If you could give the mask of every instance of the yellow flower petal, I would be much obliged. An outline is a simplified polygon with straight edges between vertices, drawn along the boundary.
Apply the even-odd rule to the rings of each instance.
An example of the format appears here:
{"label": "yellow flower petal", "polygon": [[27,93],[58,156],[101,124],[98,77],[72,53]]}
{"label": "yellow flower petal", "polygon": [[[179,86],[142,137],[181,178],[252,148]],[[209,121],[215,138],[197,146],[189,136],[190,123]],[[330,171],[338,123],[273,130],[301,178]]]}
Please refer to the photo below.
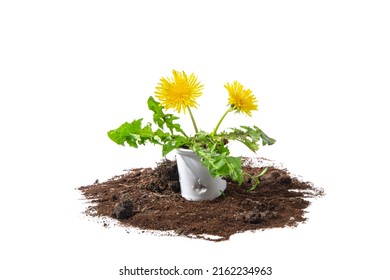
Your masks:
{"label": "yellow flower petal", "polygon": [[258,109],[257,100],[250,89],[244,89],[242,84],[236,81],[235,80],[231,86],[228,82],[225,86],[225,87],[228,91],[229,94],[228,103],[232,108],[238,112],[242,112],[250,116],[252,116],[251,111],[256,110]]}
{"label": "yellow flower petal", "polygon": [[196,100],[202,93],[203,85],[197,81],[197,77],[193,73],[188,77],[184,71],[180,72],[173,70],[173,77],[169,78],[161,78],[155,92],[156,98],[160,100],[162,106],[163,106],[167,109],[173,109],[180,113],[182,109],[185,113],[187,106],[196,108],[198,104],[197,105]]}

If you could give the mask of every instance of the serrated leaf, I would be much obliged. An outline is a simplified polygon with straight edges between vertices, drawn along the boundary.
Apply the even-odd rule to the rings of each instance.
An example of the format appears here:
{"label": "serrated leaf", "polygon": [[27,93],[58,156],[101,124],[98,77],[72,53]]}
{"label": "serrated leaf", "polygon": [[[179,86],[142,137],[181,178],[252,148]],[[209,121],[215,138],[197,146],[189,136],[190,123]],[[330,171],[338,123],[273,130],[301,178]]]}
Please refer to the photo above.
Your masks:
{"label": "serrated leaf", "polygon": [[[181,135],[174,134],[175,132],[179,132],[185,135],[179,124],[173,122],[179,118],[171,114],[165,114],[162,107],[159,102],[155,101],[152,96],[148,98],[148,107],[153,113],[153,121],[159,128],[154,131],[151,123],[147,123],[144,127],[142,124],[142,119],[137,119],[130,123],[126,122],[116,129],[109,131],[108,135],[111,140],[118,144],[123,145],[126,143],[130,146],[136,148],[140,145],[143,145],[147,143],[158,144],[163,146],[162,152],[164,156],[174,149],[188,143],[188,138]],[[169,129],[170,133],[164,131],[165,128]]]}
{"label": "serrated leaf", "polygon": [[273,145],[276,141],[276,140],[272,138],[267,135],[259,128],[255,126],[254,126],[258,131],[259,135],[262,140],[262,144],[265,145]]}
{"label": "serrated leaf", "polygon": [[160,143],[164,143],[168,140],[167,139],[171,137],[169,133],[167,133],[160,129],[157,129],[154,133],[153,139],[155,140],[153,141],[156,141]]}
{"label": "serrated leaf", "polygon": [[187,138],[181,136],[177,136],[172,139],[168,141],[166,141],[163,145],[163,156],[165,156],[170,152],[182,146],[188,142],[187,139]]}
{"label": "serrated leaf", "polygon": [[241,175],[243,174],[242,167],[242,161],[241,157],[233,157],[230,156],[226,157],[226,165],[228,168],[229,173],[228,176],[230,176],[232,180],[233,180],[241,184],[243,180],[243,176]]}
{"label": "serrated leaf", "polygon": [[233,180],[241,184],[243,180],[242,171],[242,161],[240,157],[235,157],[229,156],[229,151],[227,147],[223,145],[223,142],[217,141],[210,136],[204,133],[200,133],[200,142],[194,144],[192,149],[196,152],[202,163],[208,170],[212,176],[229,177]]}
{"label": "serrated leaf", "polygon": [[159,144],[161,145],[164,140],[169,134],[165,134],[162,130],[158,130],[154,132],[150,123],[148,123],[142,128],[142,119],[138,119],[130,123],[126,122],[116,129],[108,132],[108,135],[111,140],[118,144],[123,145],[126,143],[130,146],[136,148],[140,145],[144,145],[145,143],[149,142],[153,144]]}
{"label": "serrated leaf", "polygon": [[153,116],[153,121],[159,126],[162,130],[165,122],[164,119],[164,116],[163,107],[159,105],[161,104],[159,102],[155,101],[153,97],[151,96],[150,96],[147,103],[148,103],[148,108],[154,113]]}
{"label": "serrated leaf", "polygon": [[128,140],[129,136],[130,136],[134,134],[138,134],[141,129],[142,121],[142,119],[137,119],[139,120],[135,120],[131,123],[126,122],[116,129],[109,131],[108,134],[109,138],[116,143],[122,145]]}
{"label": "serrated leaf", "polygon": [[259,148],[258,141],[259,143],[261,139],[263,145],[272,145],[275,141],[275,140],[267,136],[261,129],[256,126],[252,127],[246,126],[240,126],[240,128],[231,128],[229,132],[221,132],[221,136],[231,140],[239,141],[245,145],[255,153]]}
{"label": "serrated leaf", "polygon": [[182,130],[180,125],[173,122],[179,119],[180,118],[172,114],[165,114],[163,110],[163,106],[158,102],[151,96],[150,96],[148,100],[148,107],[153,113],[153,119],[154,123],[158,125],[160,129],[164,129],[164,125],[170,130],[171,134],[174,134],[174,131],[179,132],[185,135],[184,131]]}

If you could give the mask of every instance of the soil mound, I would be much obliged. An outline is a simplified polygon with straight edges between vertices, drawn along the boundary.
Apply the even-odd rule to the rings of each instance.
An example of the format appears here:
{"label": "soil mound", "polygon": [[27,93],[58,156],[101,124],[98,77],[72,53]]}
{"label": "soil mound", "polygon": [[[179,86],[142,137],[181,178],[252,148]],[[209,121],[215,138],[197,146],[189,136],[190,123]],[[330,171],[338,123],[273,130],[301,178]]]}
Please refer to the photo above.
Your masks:
{"label": "soil mound", "polygon": [[[101,183],[97,182],[92,185],[78,188],[91,204],[84,213],[91,216],[108,217],[118,220],[124,227],[134,227],[145,230],[173,231],[177,234],[195,238],[209,239],[209,236],[217,236],[216,241],[227,240],[232,235],[240,232],[279,227],[294,227],[306,220],[305,216],[306,210],[310,203],[309,198],[319,197],[324,194],[323,189],[315,188],[311,183],[301,181],[291,176],[287,170],[269,166],[266,174],[262,176],[260,185],[254,190],[250,192],[246,191],[252,186],[250,181],[244,183],[240,186],[229,180],[224,195],[212,201],[193,202],[185,200],[180,194],[180,186],[176,162],[165,159],[154,168],[134,169],[123,175],[116,176],[109,180]],[[254,175],[259,173],[266,167],[257,167],[253,160],[247,159],[244,163],[244,171]],[[256,159],[257,163],[261,163],[262,159]]]}

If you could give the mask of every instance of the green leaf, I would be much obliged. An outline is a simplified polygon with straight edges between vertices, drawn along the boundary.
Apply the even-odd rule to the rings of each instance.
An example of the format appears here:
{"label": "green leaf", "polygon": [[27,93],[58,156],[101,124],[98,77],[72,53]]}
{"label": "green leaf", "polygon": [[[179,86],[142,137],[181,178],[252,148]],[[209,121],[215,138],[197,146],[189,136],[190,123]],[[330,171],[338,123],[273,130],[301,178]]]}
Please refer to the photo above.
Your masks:
{"label": "green leaf", "polygon": [[242,161],[241,157],[235,157],[229,156],[225,158],[226,164],[227,169],[228,167],[228,175],[225,176],[231,176],[231,179],[239,183],[240,185],[243,181]]}
{"label": "green leaf", "polygon": [[252,127],[246,126],[240,126],[241,129],[237,128],[231,128],[229,132],[223,132],[219,135],[222,137],[225,137],[226,139],[238,141],[246,145],[251,151],[256,152],[259,148],[259,143],[261,139],[263,145],[271,145],[275,143],[275,140],[267,136],[261,129],[256,126]]}
{"label": "green leaf", "polygon": [[263,176],[267,171],[268,169],[268,167],[265,167],[262,171],[258,176],[259,177]]}
{"label": "green leaf", "polygon": [[[244,176],[242,168],[242,161],[241,157],[234,157],[230,156],[230,152],[226,144],[227,140],[233,140],[241,142],[250,149],[255,152],[259,149],[259,142],[261,141],[263,145],[266,144],[271,145],[276,141],[269,137],[258,127],[241,126],[240,128],[233,128],[228,132],[223,132],[217,135],[212,135],[201,131],[195,136],[191,145],[190,144],[191,149],[195,151],[200,159],[203,165],[208,169],[212,176],[230,177],[234,181],[238,182],[240,185],[244,180]],[[253,179],[255,183],[254,188],[259,184],[258,178],[260,175]]]}
{"label": "green leaf", "polygon": [[164,143],[171,137],[169,133],[167,133],[160,129],[157,129],[154,133],[153,140],[160,143]]}
{"label": "green leaf", "polygon": [[248,192],[253,191],[253,190],[257,188],[257,187],[260,183],[260,177],[264,175],[267,172],[268,168],[269,167],[265,167],[262,171],[261,173],[256,176],[253,176],[249,175],[250,178],[256,182],[251,186],[251,188],[246,191]]}
{"label": "green leaf", "polygon": [[153,113],[153,119],[154,123],[158,125],[160,129],[164,129],[164,125],[170,130],[171,134],[174,134],[174,131],[179,132],[185,135],[184,131],[182,130],[180,125],[173,122],[179,119],[180,118],[172,114],[165,114],[163,111],[163,106],[158,102],[151,96],[150,96],[148,100],[148,107]]}
{"label": "green leaf", "polygon": [[257,131],[258,131],[259,135],[262,140],[263,147],[265,145],[273,145],[276,141],[276,140],[266,135],[261,129],[256,126],[254,126]]}
{"label": "green leaf", "polygon": [[187,138],[186,138],[182,136],[176,136],[172,139],[167,141],[163,144],[163,157],[173,150],[182,146],[188,142]]}
{"label": "green leaf", "polygon": [[116,143],[122,145],[126,142],[128,142],[130,146],[137,147],[136,141],[138,137],[136,136],[140,133],[142,123],[142,119],[137,119],[139,120],[135,120],[131,123],[126,122],[116,129],[114,130],[109,131],[108,134],[109,138]]}
{"label": "green leaf", "polygon": [[164,112],[162,111],[163,107],[162,106],[161,107],[159,102],[155,101],[153,97],[151,96],[150,96],[147,103],[148,103],[148,108],[154,113],[153,118],[154,123],[155,123],[159,126],[162,130],[165,123],[164,118]]}
{"label": "green leaf", "polygon": [[[151,123],[147,123],[144,127],[142,124],[142,119],[137,119],[130,123],[126,122],[116,129],[109,131],[108,135],[111,140],[118,144],[123,145],[126,143],[130,146],[136,148],[140,145],[144,145],[149,142],[149,143],[162,145],[162,154],[164,156],[173,150],[188,143],[188,139],[184,132],[181,128],[179,124],[173,122],[179,119],[179,118],[171,114],[165,114],[162,107],[159,102],[155,101],[152,96],[148,98],[148,107],[153,113],[153,121],[158,127],[158,129],[154,131]],[[184,136],[175,134],[175,132],[181,132]],[[169,129],[169,133],[164,131],[165,128]]]}
{"label": "green leaf", "polygon": [[223,142],[212,136],[203,132],[200,132],[194,142],[191,148],[195,151],[200,159],[202,164],[206,167],[212,176],[229,177],[240,184],[243,182],[243,178],[242,163],[241,157],[235,157],[229,156],[230,152]]}
{"label": "green leaf", "polygon": [[169,134],[165,133],[161,130],[153,131],[150,123],[147,123],[146,126],[142,127],[142,119],[138,119],[130,123],[126,122],[116,129],[112,130],[108,132],[108,137],[113,141],[118,144],[123,145],[127,142],[129,146],[136,148],[140,145],[144,145],[147,141],[153,144],[158,144],[162,145],[162,144],[169,135]]}

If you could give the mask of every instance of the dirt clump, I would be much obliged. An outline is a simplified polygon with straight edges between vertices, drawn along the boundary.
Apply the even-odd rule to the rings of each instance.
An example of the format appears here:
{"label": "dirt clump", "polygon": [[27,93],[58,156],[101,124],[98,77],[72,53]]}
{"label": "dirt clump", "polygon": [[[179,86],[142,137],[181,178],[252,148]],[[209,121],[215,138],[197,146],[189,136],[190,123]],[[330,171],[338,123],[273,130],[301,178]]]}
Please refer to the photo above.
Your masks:
{"label": "dirt clump", "polygon": [[[250,179],[240,186],[229,179],[224,195],[212,201],[188,201],[181,197],[179,179],[176,161],[164,160],[153,169],[149,168],[135,169],[102,183],[96,182],[91,185],[78,188],[91,204],[84,213],[91,216],[108,217],[118,220],[120,224],[126,227],[133,227],[145,230],[172,231],[179,235],[206,239],[210,236],[217,236],[217,241],[226,240],[232,235],[240,232],[271,228],[294,227],[300,223],[306,221],[306,209],[310,204],[309,198],[321,197],[324,193],[322,189],[316,188],[310,183],[301,181],[290,175],[287,170],[269,166],[267,172],[262,176],[260,185],[253,191],[247,191],[251,186]],[[249,161],[244,161],[244,172],[254,175],[261,173],[264,167],[258,167]]]}

